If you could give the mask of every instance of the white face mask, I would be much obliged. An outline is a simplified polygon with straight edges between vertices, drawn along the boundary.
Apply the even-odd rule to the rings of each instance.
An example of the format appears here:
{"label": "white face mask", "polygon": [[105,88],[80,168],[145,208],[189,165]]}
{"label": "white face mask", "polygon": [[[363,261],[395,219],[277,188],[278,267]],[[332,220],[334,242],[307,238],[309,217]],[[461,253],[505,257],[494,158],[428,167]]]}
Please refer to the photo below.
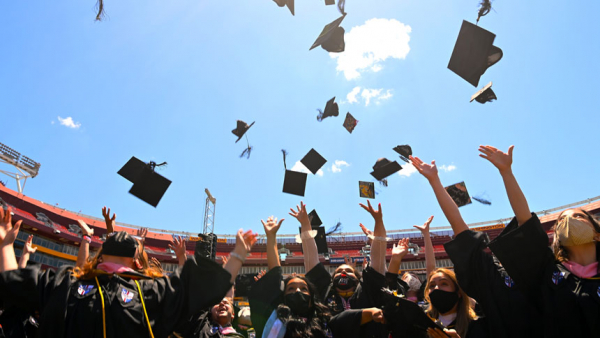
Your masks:
{"label": "white face mask", "polygon": [[566,216],[560,221],[556,227],[555,233],[561,245],[566,246],[575,246],[594,242],[594,236],[595,234],[593,228],[588,224],[583,221],[574,218],[570,216]]}

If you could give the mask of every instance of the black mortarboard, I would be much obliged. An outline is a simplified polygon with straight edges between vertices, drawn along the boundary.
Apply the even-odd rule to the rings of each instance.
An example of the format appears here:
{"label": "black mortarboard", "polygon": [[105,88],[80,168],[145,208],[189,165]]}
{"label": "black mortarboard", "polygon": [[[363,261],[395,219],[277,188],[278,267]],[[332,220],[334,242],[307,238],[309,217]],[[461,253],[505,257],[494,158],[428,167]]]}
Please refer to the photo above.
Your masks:
{"label": "black mortarboard", "polygon": [[[328,248],[326,238],[325,226],[324,228],[323,226],[315,227],[313,225],[312,230],[316,230],[317,232],[316,236],[314,238],[315,241],[317,246],[318,252],[320,254],[328,253]],[[299,228],[300,230],[300,234],[301,232],[301,228]]]}
{"label": "black mortarboard", "polygon": [[304,196],[307,178],[307,173],[298,172],[290,170],[286,170],[285,175],[283,188],[283,192],[300,196]]}
{"label": "black mortarboard", "polygon": [[359,193],[360,197],[375,199],[375,191],[374,182],[360,181],[359,182]]}
{"label": "black mortarboard", "polygon": [[156,207],[172,182],[154,171],[155,163],[146,164],[133,156],[117,173],[122,176],[134,184],[128,192],[152,206]]}
{"label": "black mortarboard", "polygon": [[308,215],[308,217],[312,227],[316,227],[321,225],[323,224],[321,220],[316,211],[316,210],[313,209]]}
{"label": "black mortarboard", "polygon": [[344,121],[343,126],[349,133],[352,133],[358,122],[358,120],[357,120],[348,112]]}
{"label": "black mortarboard", "polygon": [[497,99],[497,98],[494,92],[491,87],[492,87],[492,82],[490,82],[480,90],[478,92],[471,96],[470,102],[474,101],[475,100],[480,103],[485,104],[486,102],[490,102]]}
{"label": "black mortarboard", "polygon": [[343,52],[345,49],[344,35],[345,31],[342,27],[339,26],[347,14],[343,14],[343,15],[329,24],[325,26],[323,30],[309,50],[313,49],[320,45],[324,49],[329,52],[335,52],[333,53]]}
{"label": "black mortarboard", "polygon": [[122,257],[134,257],[135,255],[138,244],[136,240],[130,235],[126,231],[113,232],[115,233],[110,234],[102,246],[102,254],[115,256]]}
{"label": "black mortarboard", "polygon": [[314,174],[316,174],[321,167],[328,161],[324,158],[316,151],[315,151],[313,147],[301,161],[302,164],[309,170]]}
{"label": "black mortarboard", "polygon": [[335,0],[325,0],[325,4],[328,5],[333,5],[335,4]]}
{"label": "black mortarboard", "polygon": [[503,54],[501,49],[493,45],[496,35],[467,21],[463,21],[450,61],[449,60],[448,68],[477,88],[480,78],[488,68],[496,63],[502,58]]}
{"label": "black mortarboard", "polygon": [[287,6],[290,11],[292,15],[295,15],[294,8],[294,0],[274,0],[274,2],[276,2],[279,7]]}
{"label": "black mortarboard", "polygon": [[461,207],[468,204],[472,203],[465,184],[464,181],[462,182],[445,187],[446,190],[458,207]]}
{"label": "black mortarboard", "polygon": [[399,145],[395,147],[394,146],[393,150],[400,154],[400,158],[404,161],[408,163],[410,162],[408,157],[412,155],[412,150],[410,146],[411,145]]}
{"label": "black mortarboard", "polygon": [[332,116],[338,116],[339,114],[339,107],[337,103],[335,103],[335,97],[331,98],[326,104],[324,111],[319,110],[318,108],[319,114],[317,117],[317,121],[321,121],[326,118]]}
{"label": "black mortarboard", "polygon": [[393,174],[401,170],[403,168],[395,161],[392,162],[385,158],[379,158],[373,168],[374,172],[371,172],[371,175],[380,181]]}
{"label": "black mortarboard", "polygon": [[237,138],[236,143],[242,138],[247,131],[255,122],[252,122],[249,126],[246,122],[239,120],[237,120],[237,125],[236,129],[232,130],[232,133],[237,136],[238,136],[238,140]]}
{"label": "black mortarboard", "polygon": [[411,337],[424,335],[429,328],[435,329],[437,328],[443,331],[443,327],[433,321],[423,310],[418,304],[396,295],[389,290],[383,290],[383,310],[385,319],[390,325],[393,336],[404,336]]}

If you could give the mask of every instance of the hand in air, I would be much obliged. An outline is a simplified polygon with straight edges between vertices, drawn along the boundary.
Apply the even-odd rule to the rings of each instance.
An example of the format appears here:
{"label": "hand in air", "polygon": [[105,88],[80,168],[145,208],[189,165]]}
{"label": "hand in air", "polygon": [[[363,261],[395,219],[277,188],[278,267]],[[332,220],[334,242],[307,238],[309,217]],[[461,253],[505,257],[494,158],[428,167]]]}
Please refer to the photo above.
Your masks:
{"label": "hand in air", "polygon": [[430,216],[426,222],[421,226],[414,225],[413,227],[421,231],[422,235],[429,235],[429,228],[434,216]]}
{"label": "hand in air", "polygon": [[398,257],[398,258],[402,259],[408,252],[410,241],[408,238],[402,238],[404,239],[400,239],[398,243],[393,245],[392,252],[392,256]]}
{"label": "hand in air", "polygon": [[85,222],[81,220],[77,220],[79,228],[81,229],[83,235],[86,236],[93,236],[94,230],[90,228],[89,227]]}
{"label": "hand in air", "polygon": [[110,208],[104,207],[102,209],[102,214],[104,218],[107,229],[107,233],[112,233],[114,230],[116,223],[116,212],[111,218],[110,213]]}
{"label": "hand in air", "polygon": [[173,235],[172,237],[172,241],[168,244],[168,247],[174,251],[176,255],[177,258],[182,257],[186,257],[186,240],[178,236]]}
{"label": "hand in air", "polygon": [[247,255],[247,253],[251,251],[252,246],[256,243],[257,239],[257,234],[252,232],[252,229],[245,232],[241,228],[237,234],[236,239],[236,243],[234,251],[235,251],[239,254]]}
{"label": "hand in air", "polygon": [[31,254],[35,253],[37,251],[37,247],[33,247],[32,243],[33,235],[29,235],[25,244],[24,248],[26,253]]}
{"label": "hand in air", "polygon": [[19,231],[22,220],[18,220],[13,226],[12,217],[10,208],[3,209],[0,205],[0,246],[12,245],[16,238]]}
{"label": "hand in air", "polygon": [[363,205],[365,204],[360,203],[359,205],[368,212],[369,212],[374,219],[376,223],[378,222],[382,222],[382,210],[381,203],[379,203],[378,208],[378,210],[375,210],[371,205],[369,200],[367,200],[368,204],[368,206]]}
{"label": "hand in air", "polygon": [[270,216],[267,220],[267,222],[260,220],[263,225],[267,237],[275,237],[284,219],[279,220],[279,222],[277,222],[277,218],[273,216]]}
{"label": "hand in air", "polygon": [[429,164],[423,162],[420,158],[411,156],[409,157],[411,161],[411,162],[418,172],[423,175],[423,176],[429,180],[431,180],[437,177],[438,175],[438,171],[434,160]]}
{"label": "hand in air", "polygon": [[490,146],[483,146],[483,145],[478,148],[481,153],[479,156],[489,161],[501,172],[507,171],[511,170],[511,167],[513,159],[513,151],[514,147],[512,144],[509,148],[507,154],[498,149],[494,147]]}
{"label": "hand in air", "polygon": [[297,206],[297,211],[292,208],[290,208],[291,212],[289,214],[294,217],[302,224],[309,224],[310,226],[310,221],[308,215],[306,211],[306,206],[301,200],[300,206]]}

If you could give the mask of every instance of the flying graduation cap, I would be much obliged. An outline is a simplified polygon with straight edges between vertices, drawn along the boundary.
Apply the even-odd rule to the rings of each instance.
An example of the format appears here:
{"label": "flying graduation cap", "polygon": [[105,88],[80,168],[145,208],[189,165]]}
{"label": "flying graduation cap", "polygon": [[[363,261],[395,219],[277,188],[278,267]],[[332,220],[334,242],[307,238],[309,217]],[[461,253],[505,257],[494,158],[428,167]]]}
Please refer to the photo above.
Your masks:
{"label": "flying graduation cap", "polygon": [[172,182],[168,179],[155,172],[155,168],[168,164],[165,162],[158,164],[152,162],[146,163],[133,156],[117,173],[134,184],[129,191],[129,193],[149,204],[156,207],[171,183]]}
{"label": "flying graduation cap", "polygon": [[317,227],[322,225],[323,224],[315,209],[313,209],[308,215],[309,220],[312,227]]}
{"label": "flying graduation cap", "polygon": [[358,120],[357,120],[348,112],[344,121],[343,126],[349,133],[352,133],[358,122]]}
{"label": "flying graduation cap", "polygon": [[369,198],[374,199],[375,197],[375,189],[374,182],[360,181],[359,182],[359,196],[365,198]]}
{"label": "flying graduation cap", "polygon": [[280,7],[287,6],[290,11],[292,15],[295,15],[294,6],[294,0],[272,0]]}
{"label": "flying graduation cap", "polygon": [[335,4],[335,0],[325,0],[325,4],[328,5],[333,5]]}
{"label": "flying graduation cap", "polygon": [[324,111],[318,109],[319,113],[316,119],[320,122],[324,119],[328,117],[333,116],[337,117],[339,114],[339,107],[337,103],[335,101],[335,97],[331,98],[326,104]]}
{"label": "flying graduation cap", "polygon": [[450,196],[454,201],[458,207],[461,207],[468,204],[471,204],[472,202],[468,192],[464,181],[445,187],[445,189]]}
{"label": "flying graduation cap", "polygon": [[487,69],[495,64],[502,58],[503,54],[501,49],[493,45],[496,35],[467,21],[463,21],[457,40],[448,65],[449,69],[477,88],[480,78]]}
{"label": "flying graduation cap", "polygon": [[[345,9],[345,0],[338,0],[338,9],[342,15],[342,16],[325,26],[320,34],[309,50],[311,50],[319,46],[320,46],[328,52],[337,53],[345,51],[345,43],[344,38],[345,30],[340,25],[346,15]],[[326,5],[334,4],[334,0],[326,0]]]}
{"label": "flying graduation cap", "polygon": [[494,92],[491,87],[492,87],[492,82],[490,82],[480,90],[478,92],[471,96],[470,102],[474,102],[472,101],[475,100],[480,103],[485,104],[486,102],[490,102],[494,100],[498,100]]}
{"label": "flying graduation cap", "polygon": [[373,168],[373,172],[370,174],[379,181],[385,186],[387,186],[387,181],[385,178],[401,170],[403,168],[395,161],[392,162],[385,158],[379,158]]}
{"label": "flying graduation cap", "polygon": [[321,167],[328,161],[324,158],[323,158],[314,148],[309,151],[301,161],[302,164],[309,170],[314,174],[316,174]]}
{"label": "flying graduation cap", "polygon": [[305,192],[307,177],[308,176],[306,173],[287,170],[286,161],[287,151],[282,149],[285,172],[284,181],[283,192],[300,196],[304,196]]}
{"label": "flying graduation cap", "polygon": [[[254,124],[256,122],[252,122],[249,126],[246,122],[239,120],[237,120],[237,124],[236,129],[232,129],[232,133],[238,137],[238,138],[235,143],[237,143],[246,133]],[[248,140],[246,135],[247,144],[247,148],[241,153],[240,157],[241,159],[245,154],[248,159],[252,150],[252,148],[249,144]]]}
{"label": "flying graduation cap", "polygon": [[410,163],[409,158],[412,154],[412,150],[410,146],[411,145],[399,145],[395,147],[392,149],[398,153],[399,153],[401,159],[406,162],[409,163]]}

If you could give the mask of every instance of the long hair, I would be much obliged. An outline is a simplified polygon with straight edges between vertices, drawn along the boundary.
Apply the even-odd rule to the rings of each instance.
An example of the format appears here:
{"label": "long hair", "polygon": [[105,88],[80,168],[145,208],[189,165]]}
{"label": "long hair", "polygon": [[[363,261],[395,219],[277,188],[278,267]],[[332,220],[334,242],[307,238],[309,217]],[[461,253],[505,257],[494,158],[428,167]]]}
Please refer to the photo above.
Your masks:
{"label": "long hair", "polygon": [[[451,280],[454,285],[456,291],[460,296],[458,300],[455,330],[456,330],[459,336],[465,337],[469,325],[471,321],[477,318],[475,311],[471,308],[468,295],[462,290],[458,284],[454,271],[443,268],[438,268],[431,273],[427,282],[427,286],[428,288],[433,276],[438,273],[442,273]],[[439,318],[439,312],[433,306],[429,297],[429,292],[425,292],[425,299],[429,304],[429,308],[425,311],[429,316],[435,319]]]}
{"label": "long hair", "polygon": [[[557,261],[560,262],[564,262],[569,260],[568,252],[565,247],[561,245],[555,232],[551,247]],[[575,208],[585,214],[588,220],[592,225],[596,233],[600,233],[600,225],[598,221],[587,211],[580,208]],[[553,231],[555,231],[561,217],[563,213],[567,211],[573,209],[566,209],[561,212],[552,228]],[[596,242],[597,255],[600,255],[600,243]]]}
{"label": "long hair", "polygon": [[309,317],[305,319],[293,315],[289,307],[284,304],[280,304],[277,309],[277,316],[286,326],[286,331],[285,338],[327,338],[326,324],[329,320],[331,315],[327,306],[319,301],[320,297],[316,287],[307,279],[303,276],[293,275],[283,280],[286,287],[290,281],[295,278],[303,280],[307,285],[310,293],[311,309]]}

